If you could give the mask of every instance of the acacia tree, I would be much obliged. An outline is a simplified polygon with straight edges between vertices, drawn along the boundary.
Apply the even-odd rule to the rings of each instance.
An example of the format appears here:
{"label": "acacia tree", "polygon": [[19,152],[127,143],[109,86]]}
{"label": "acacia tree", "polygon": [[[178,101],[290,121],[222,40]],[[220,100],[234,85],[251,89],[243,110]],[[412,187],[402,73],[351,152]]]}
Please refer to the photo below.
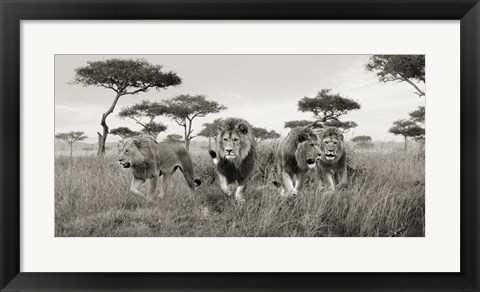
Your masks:
{"label": "acacia tree", "polygon": [[312,123],[312,121],[306,120],[296,120],[292,121],[289,121],[285,122],[284,128],[290,128],[301,127],[306,126]]}
{"label": "acacia tree", "polygon": [[62,141],[66,143],[70,146],[70,157],[72,156],[73,152],[73,145],[75,142],[84,140],[88,137],[84,135],[84,132],[78,131],[70,131],[72,132],[64,133],[59,133],[55,135],[55,138]]}
{"label": "acacia tree", "polygon": [[168,134],[164,140],[164,142],[173,144],[177,143],[181,143],[182,141],[182,136],[177,134]]}
{"label": "acacia tree", "polygon": [[[424,124],[425,126],[425,107],[423,106],[419,106],[418,109],[409,113],[410,119],[415,122],[419,124],[417,125],[425,130]],[[413,139],[421,145],[421,149],[423,150],[425,143],[425,133],[421,135],[415,136]]]}
{"label": "acacia tree", "polygon": [[204,128],[196,135],[201,136],[208,138],[208,146],[210,150],[211,148],[211,140],[213,137],[216,143],[216,135],[218,130],[218,126],[221,119],[216,119],[211,123],[203,123]]}
{"label": "acacia tree", "polygon": [[272,139],[279,138],[281,135],[275,131],[273,130],[268,131],[268,130],[264,128],[254,127],[252,128],[252,132],[258,143],[259,143],[264,140],[268,139]]}
{"label": "acacia tree", "polygon": [[410,117],[412,120],[422,124],[426,123],[425,122],[425,107],[423,106],[419,106],[418,109],[409,113]]}
{"label": "acacia tree", "polygon": [[365,148],[365,149],[369,148],[373,148],[372,138],[370,136],[360,135],[361,136],[357,136],[351,139],[352,142],[354,142],[356,147],[361,148]]}
{"label": "acacia tree", "polygon": [[373,55],[370,59],[365,68],[369,71],[375,72],[380,82],[406,82],[416,89],[414,93],[420,97],[425,96],[425,92],[415,83],[425,83],[425,55]]}
{"label": "acacia tree", "polygon": [[285,122],[284,128],[292,128],[300,126],[300,127],[310,125],[314,126],[312,127],[314,128],[322,128],[328,126],[335,127],[343,129],[346,133],[349,129],[354,128],[358,126],[356,122],[350,121],[346,121],[344,122],[337,119],[333,119],[327,120],[328,121],[322,123],[317,120],[315,124],[312,125],[315,121],[303,120],[297,120]]}
{"label": "acacia tree", "polygon": [[352,121],[341,121],[337,119],[331,119],[322,124],[325,125],[323,126],[342,128],[344,132],[348,132],[349,129],[357,127],[358,125],[356,122]]}
{"label": "acacia tree", "polygon": [[329,120],[334,119],[338,120],[339,117],[346,114],[350,111],[360,109],[360,105],[357,101],[347,98],[343,97],[339,94],[331,92],[331,89],[322,89],[315,97],[311,98],[307,97],[303,97],[298,103],[298,107],[299,111],[304,112],[309,112],[313,113],[315,119],[325,122]]}
{"label": "acacia tree", "polygon": [[403,119],[405,120],[400,120],[393,122],[394,126],[389,129],[389,132],[394,134],[395,135],[402,135],[404,138],[404,151],[408,150],[407,149],[407,138],[412,137],[414,138],[425,134],[425,129],[419,126],[415,121],[409,120]]}
{"label": "acacia tree", "polygon": [[[345,131],[358,126],[354,121],[340,121],[339,117],[346,114],[350,111],[360,109],[360,105],[357,101],[344,97],[337,93],[332,93],[330,89],[322,89],[314,98],[304,97],[298,101],[298,110],[302,112],[311,112],[316,120],[318,127],[327,126],[332,126],[341,128]],[[302,120],[297,121],[290,121],[285,123],[285,128],[292,128],[298,126],[304,126],[312,123],[312,121]]]}
{"label": "acacia tree", "polygon": [[125,138],[131,137],[140,134],[140,132],[134,131],[133,131],[127,127],[117,127],[119,128],[110,129],[109,132],[110,134],[119,136],[124,139]]}
{"label": "acacia tree", "polygon": [[[143,128],[141,131],[152,136],[156,138],[160,132],[166,131],[167,126],[161,123],[155,122],[154,119],[159,116],[166,114],[166,106],[162,104],[155,102],[151,102],[144,100],[140,103],[136,104],[129,107],[125,107],[119,112],[118,116],[122,118],[129,118],[133,120]],[[146,117],[147,122],[141,121]]]}
{"label": "acacia tree", "polygon": [[180,84],[182,79],[172,72],[162,72],[162,66],[158,65],[153,65],[142,59],[131,60],[117,59],[110,59],[102,61],[95,61],[87,62],[86,66],[75,69],[75,78],[71,84],[81,84],[84,86],[92,86],[103,87],[115,92],[115,96],[111,105],[102,116],[100,123],[103,128],[103,134],[98,133],[98,151],[97,155],[103,155],[105,152],[105,143],[109,132],[109,128],[106,123],[106,118],[113,112],[120,97],[124,95],[134,95],[142,92],[146,92],[151,88],[158,90]]}
{"label": "acacia tree", "polygon": [[192,135],[193,131],[192,127],[194,118],[204,117],[209,114],[213,113],[217,113],[228,108],[214,101],[208,101],[204,95],[180,95],[170,99],[163,102],[166,107],[166,115],[173,119],[176,123],[184,128],[184,140],[186,149],[189,151],[190,141],[197,136]]}

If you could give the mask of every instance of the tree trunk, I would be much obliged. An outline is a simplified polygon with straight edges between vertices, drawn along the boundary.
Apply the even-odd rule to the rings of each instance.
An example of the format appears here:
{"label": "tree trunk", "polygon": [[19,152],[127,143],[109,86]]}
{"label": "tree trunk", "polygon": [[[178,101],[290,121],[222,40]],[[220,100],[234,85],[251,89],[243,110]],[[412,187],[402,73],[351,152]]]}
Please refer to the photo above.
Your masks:
{"label": "tree trunk", "polygon": [[407,140],[408,142],[407,137],[408,136],[404,136],[404,150],[406,153],[407,149]]}
{"label": "tree trunk", "polygon": [[102,136],[98,131],[97,133],[98,137],[98,141],[97,156],[103,155],[101,154],[104,153],[104,146],[102,149]]}
{"label": "tree trunk", "polygon": [[210,151],[211,149],[211,138],[209,135],[208,140],[208,144],[209,142],[208,147]]}
{"label": "tree trunk", "polygon": [[185,125],[183,125],[184,129],[184,137],[185,147],[188,152],[189,149],[189,140],[187,132],[187,127],[186,122],[185,120]]}
{"label": "tree trunk", "polygon": [[104,155],[105,153],[105,145],[106,141],[109,131],[109,129],[106,123],[106,119],[113,111],[121,95],[124,95],[121,93],[117,93],[117,94],[112,104],[108,110],[102,115],[101,123],[100,123],[103,128],[103,134],[101,135],[97,132],[99,136],[99,145],[97,155]]}

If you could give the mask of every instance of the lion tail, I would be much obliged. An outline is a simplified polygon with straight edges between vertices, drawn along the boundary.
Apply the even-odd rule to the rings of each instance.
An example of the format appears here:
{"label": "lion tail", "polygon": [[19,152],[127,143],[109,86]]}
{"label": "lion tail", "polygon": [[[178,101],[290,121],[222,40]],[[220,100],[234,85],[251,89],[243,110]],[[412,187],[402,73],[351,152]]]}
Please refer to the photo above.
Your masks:
{"label": "lion tail", "polygon": [[218,163],[217,155],[215,151],[211,150],[209,150],[209,153],[211,157],[214,164],[215,165],[219,164]]}
{"label": "lion tail", "polygon": [[181,148],[178,157],[182,166],[182,172],[190,188],[196,187],[201,185],[201,180],[199,179],[194,179],[194,176],[193,163],[189,153],[185,148]]}

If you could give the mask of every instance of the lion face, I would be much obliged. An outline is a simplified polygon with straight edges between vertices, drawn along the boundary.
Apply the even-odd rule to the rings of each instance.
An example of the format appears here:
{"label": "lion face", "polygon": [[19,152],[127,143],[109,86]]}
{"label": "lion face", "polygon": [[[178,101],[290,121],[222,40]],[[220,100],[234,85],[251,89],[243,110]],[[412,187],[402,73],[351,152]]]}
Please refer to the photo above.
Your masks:
{"label": "lion face", "polygon": [[247,156],[254,145],[254,141],[249,124],[245,120],[234,118],[227,118],[219,126],[217,137],[217,151],[219,156],[231,161],[237,165]]}
{"label": "lion face", "polygon": [[128,140],[123,140],[118,143],[118,160],[120,164],[121,165],[125,168],[130,168],[130,167],[135,165],[142,161],[143,161],[144,157],[143,156],[138,149],[137,145],[135,140],[130,139]]}
{"label": "lion face", "polygon": [[297,162],[301,163],[305,162],[308,168],[313,168],[316,166],[316,162],[321,159],[322,152],[320,146],[318,142],[318,138],[315,134],[304,133],[299,136],[299,143],[295,154]]}
{"label": "lion face", "polygon": [[222,137],[223,153],[225,158],[229,160],[232,160],[236,158],[239,154],[239,153],[241,146],[240,135],[234,132],[225,132]]}
{"label": "lion face", "polygon": [[322,135],[320,146],[321,150],[323,153],[322,158],[323,160],[332,161],[338,158],[340,158],[343,153],[343,135],[339,129],[335,128],[327,128]]}

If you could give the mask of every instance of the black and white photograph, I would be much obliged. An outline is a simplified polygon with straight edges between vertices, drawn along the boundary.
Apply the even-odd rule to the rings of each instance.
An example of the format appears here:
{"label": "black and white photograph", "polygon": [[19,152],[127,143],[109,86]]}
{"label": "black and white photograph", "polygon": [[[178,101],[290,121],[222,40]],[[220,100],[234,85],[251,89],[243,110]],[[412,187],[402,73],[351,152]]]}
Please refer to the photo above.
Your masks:
{"label": "black and white photograph", "polygon": [[200,55],[90,55],[58,54],[54,56],[55,100],[55,237],[425,237],[425,144],[429,142],[425,130],[426,88],[425,55]]}

